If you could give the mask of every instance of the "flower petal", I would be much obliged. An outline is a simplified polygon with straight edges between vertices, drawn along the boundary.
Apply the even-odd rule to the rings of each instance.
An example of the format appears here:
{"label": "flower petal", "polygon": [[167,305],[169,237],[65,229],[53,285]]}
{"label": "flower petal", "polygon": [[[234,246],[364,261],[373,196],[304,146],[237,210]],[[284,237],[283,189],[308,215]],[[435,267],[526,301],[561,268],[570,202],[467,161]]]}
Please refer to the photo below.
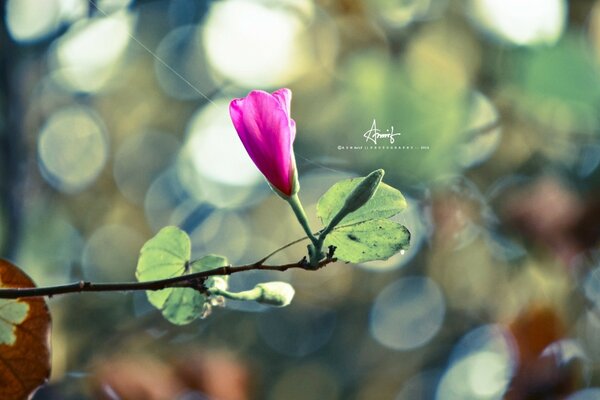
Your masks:
{"label": "flower petal", "polygon": [[286,112],[288,116],[288,118],[291,114],[291,107],[292,93],[290,89],[286,88],[282,88],[278,90],[272,93],[272,94],[278,101],[282,106]]}
{"label": "flower petal", "polygon": [[[290,135],[291,141],[290,139],[290,144],[293,144],[296,134],[296,125],[295,120],[291,119],[290,120]],[[293,151],[293,148],[292,149]]]}
{"label": "flower petal", "polygon": [[[251,158],[259,169],[271,184],[284,194],[291,195],[293,184],[294,168],[292,148],[292,144],[295,133],[295,123],[291,122],[288,114],[277,97],[266,92],[257,90],[252,92],[244,99],[236,99],[230,103],[230,112],[234,125],[243,144]],[[283,97],[288,96],[282,92]]]}
{"label": "flower petal", "polygon": [[232,119],[233,124],[239,136],[247,136],[248,134],[245,127],[243,120],[243,110],[244,98],[238,98],[231,101],[229,108],[230,115]]}

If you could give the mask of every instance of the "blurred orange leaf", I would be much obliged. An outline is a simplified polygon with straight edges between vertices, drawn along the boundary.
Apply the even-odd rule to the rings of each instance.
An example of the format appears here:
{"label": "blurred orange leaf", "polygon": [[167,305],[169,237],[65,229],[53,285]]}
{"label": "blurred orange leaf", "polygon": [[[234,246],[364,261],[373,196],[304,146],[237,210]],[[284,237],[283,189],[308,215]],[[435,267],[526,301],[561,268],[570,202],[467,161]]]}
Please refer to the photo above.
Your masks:
{"label": "blurred orange leaf", "polygon": [[[50,329],[51,321],[48,309],[43,297],[33,297],[25,299],[0,299],[0,398],[4,400],[20,400],[29,398],[38,387],[45,383],[49,376],[51,367],[50,362]],[[0,260],[0,287],[5,288],[25,288],[36,286],[26,274],[13,264],[5,260]]]}

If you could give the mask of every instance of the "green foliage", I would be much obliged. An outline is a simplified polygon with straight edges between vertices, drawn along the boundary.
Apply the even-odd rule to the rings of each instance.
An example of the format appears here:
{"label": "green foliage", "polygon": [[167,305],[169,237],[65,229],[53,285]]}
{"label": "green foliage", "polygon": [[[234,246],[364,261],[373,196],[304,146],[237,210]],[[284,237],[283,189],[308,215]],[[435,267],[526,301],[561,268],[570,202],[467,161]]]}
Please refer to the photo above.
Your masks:
{"label": "green foliage", "polygon": [[345,226],[339,226],[331,233],[327,237],[325,244],[336,246],[336,257],[349,262],[359,263],[377,260],[385,260],[401,250],[407,249],[410,241],[410,234],[407,228],[400,224],[390,220],[382,219],[378,219]]}
{"label": "green foliage", "polygon": [[338,217],[340,220],[348,214],[357,210],[366,204],[373,196],[377,190],[380,184],[384,174],[384,170],[380,169],[371,173],[355,186],[354,190],[347,195],[343,208],[342,209],[344,214],[338,213]]}
{"label": "green foliage", "polygon": [[[136,272],[136,276],[139,281],[157,280],[210,270],[227,265],[227,259],[221,256],[211,255],[206,256],[190,263],[191,251],[191,245],[189,237],[185,232],[174,226],[164,228],[145,244],[141,250]],[[146,291],[150,303],[162,312],[163,316],[174,324],[181,325],[189,323],[201,315],[207,299],[200,291],[192,288],[169,288],[156,291]],[[204,284],[208,287],[225,283],[225,278],[208,278]]]}
{"label": "green foliage", "polygon": [[[382,182],[371,199],[359,209],[349,214],[341,220],[340,225],[346,225],[376,219],[384,219],[389,218],[399,213],[405,209],[407,205],[405,198],[398,190]],[[364,178],[359,177],[343,180],[333,185],[319,200],[317,206],[317,214],[324,225],[327,225],[343,205],[346,198],[352,191]]]}
{"label": "green foliage", "polygon": [[[377,170],[365,178],[346,179],[333,185],[320,199],[317,206],[317,212],[323,223],[331,229],[322,233],[321,244],[337,246],[336,255],[339,259],[350,262],[363,262],[386,259],[409,245],[410,233],[404,226],[388,219],[406,208],[406,200],[399,191],[381,182],[383,170]],[[227,276],[211,276],[203,282],[205,292],[191,287],[170,288],[146,292],[149,302],[160,311],[167,320],[178,325],[188,324],[202,314],[209,306],[209,297],[222,296],[232,299],[258,302],[278,306],[288,306],[294,295],[294,290],[289,284],[282,282],[270,282],[258,285],[252,290],[237,293],[227,292]],[[209,255],[191,262],[191,244],[189,236],[178,227],[170,226],[163,229],[142,246],[135,276],[140,281],[151,281],[183,276],[216,269],[228,264],[223,256]]]}
{"label": "green foliage", "polygon": [[[372,198],[357,210],[345,216],[337,226],[326,237],[324,244],[336,246],[336,257],[344,261],[357,263],[378,260],[383,260],[408,247],[410,240],[410,234],[406,227],[388,219],[404,210],[407,204],[405,199],[399,191],[386,184],[381,183]],[[345,203],[347,197],[364,178],[354,178],[341,181],[332,186],[321,198],[317,205],[317,213],[324,225],[328,225]]]}

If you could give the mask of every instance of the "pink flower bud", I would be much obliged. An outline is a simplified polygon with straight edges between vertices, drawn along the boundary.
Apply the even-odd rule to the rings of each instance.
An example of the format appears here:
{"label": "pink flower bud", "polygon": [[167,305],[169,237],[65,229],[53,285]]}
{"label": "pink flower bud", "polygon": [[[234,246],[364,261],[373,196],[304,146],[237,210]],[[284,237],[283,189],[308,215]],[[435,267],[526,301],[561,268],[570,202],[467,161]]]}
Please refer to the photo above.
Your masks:
{"label": "pink flower bud", "polygon": [[255,164],[273,188],[285,197],[289,197],[296,193],[298,189],[296,174],[296,165],[293,150],[293,143],[296,131],[295,121],[290,118],[290,106],[292,94],[288,88],[282,88],[270,94],[260,90],[251,91],[245,98],[235,99],[230,103],[230,114],[236,130],[247,152]]}

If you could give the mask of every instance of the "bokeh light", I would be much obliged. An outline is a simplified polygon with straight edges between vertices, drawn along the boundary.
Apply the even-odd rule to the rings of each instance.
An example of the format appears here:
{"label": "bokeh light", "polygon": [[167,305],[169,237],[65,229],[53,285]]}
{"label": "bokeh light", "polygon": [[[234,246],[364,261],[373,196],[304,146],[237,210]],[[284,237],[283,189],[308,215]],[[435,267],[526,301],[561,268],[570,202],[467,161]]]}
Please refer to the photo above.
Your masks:
{"label": "bokeh light", "polygon": [[79,106],[74,106],[59,110],[52,115],[43,127],[39,137],[38,151],[39,163],[42,173],[48,182],[58,190],[68,193],[73,193],[81,191],[93,183],[104,167],[108,157],[108,139],[101,118],[91,109]]}
{"label": "bokeh light", "polygon": [[566,21],[567,3],[563,0],[531,0],[524,2],[517,0],[470,0],[474,20],[480,27],[497,38],[517,45],[552,44],[557,41],[564,30]]}
{"label": "bokeh light", "polygon": [[[130,40],[130,33],[133,29],[135,22],[135,16],[127,11],[120,11],[108,16],[104,16],[89,20],[81,20],[71,26],[65,35],[55,42],[50,57],[55,73],[54,77],[65,89],[80,92],[95,92],[105,87],[117,70],[117,63],[124,53]],[[111,43],[110,47],[104,44]]]}
{"label": "bokeh light", "polygon": [[[310,58],[309,47],[303,19],[283,7],[271,8],[259,2],[249,2],[241,0],[227,0],[212,4],[204,28],[203,40],[209,63],[220,76],[244,86],[255,87],[271,87],[284,85],[300,76],[307,69]],[[241,14],[245,18],[238,18]]]}
{"label": "bokeh light", "polygon": [[8,0],[6,3],[6,18],[7,28],[14,40],[21,42],[31,42],[43,39],[49,36],[55,32],[64,24],[83,17],[87,11],[88,6],[86,0],[49,0],[41,2],[34,0]]}
{"label": "bokeh light", "polygon": [[509,371],[507,367],[506,360],[500,355],[490,352],[479,352],[462,359],[451,366],[442,379],[438,388],[436,400],[448,400],[452,399],[461,400],[480,400],[502,399],[510,378]]}
{"label": "bokeh light", "polygon": [[514,367],[517,360],[515,360],[514,345],[512,340],[512,336],[508,330],[499,325],[483,325],[472,330],[463,336],[459,342],[455,346],[452,351],[451,358],[451,362],[455,362],[474,353],[481,352],[489,352],[503,355]]}
{"label": "bokeh light", "polygon": [[43,2],[40,7],[39,2],[33,1],[8,0],[6,7],[8,28],[13,38],[20,41],[33,40],[47,35],[57,28],[59,19],[60,4],[58,0]]}
{"label": "bokeh light", "polygon": [[243,147],[231,122],[228,109],[228,102],[223,99],[214,101],[197,111],[188,124],[186,141],[182,149],[178,165],[179,178],[186,189],[197,198],[206,200],[222,206],[231,206],[243,202],[249,194],[249,189],[263,179]]}
{"label": "bokeh light", "polygon": [[499,326],[489,325],[477,328],[465,335],[455,347],[452,354],[449,367],[441,379],[437,389],[436,400],[466,399],[479,400],[502,399],[517,365],[516,357],[510,333]]}
{"label": "bokeh light", "polygon": [[201,29],[195,25],[186,25],[174,29],[161,40],[156,50],[155,71],[160,86],[166,93],[175,98],[185,100],[204,98],[203,94],[212,93],[216,88],[210,75],[202,46]]}
{"label": "bokeh light", "polygon": [[377,296],[370,314],[370,330],[374,338],[383,345],[395,350],[409,350],[425,345],[436,335],[443,323],[446,309],[445,300],[441,291],[436,283],[430,279],[423,277],[405,277],[389,285]]}

